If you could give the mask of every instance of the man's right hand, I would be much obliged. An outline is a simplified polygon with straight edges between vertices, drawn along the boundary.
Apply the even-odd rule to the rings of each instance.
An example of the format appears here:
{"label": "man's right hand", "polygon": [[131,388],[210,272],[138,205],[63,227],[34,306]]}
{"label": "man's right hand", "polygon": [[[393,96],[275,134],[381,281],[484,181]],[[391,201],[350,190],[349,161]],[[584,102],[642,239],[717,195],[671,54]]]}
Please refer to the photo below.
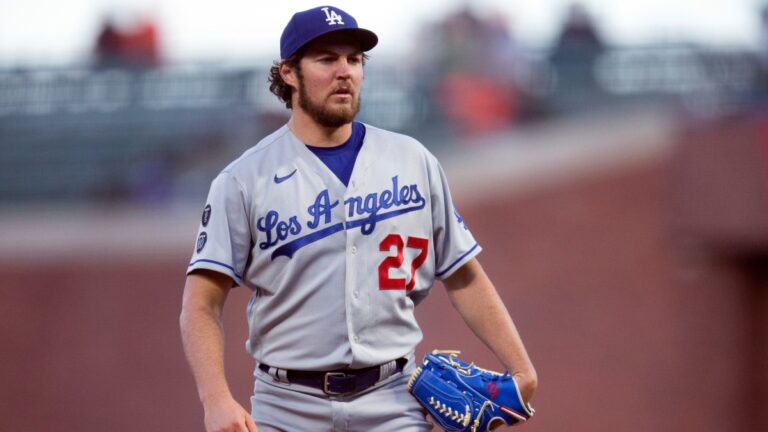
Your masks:
{"label": "man's right hand", "polygon": [[258,432],[258,429],[249,412],[247,411],[231,397],[214,400],[204,404],[206,432]]}
{"label": "man's right hand", "polygon": [[227,385],[224,368],[224,340],[222,314],[227,295],[233,284],[233,280],[226,275],[206,270],[201,270],[189,275],[186,280],[180,318],[180,326],[185,353],[195,378],[199,396],[205,411],[205,432],[258,432],[256,425],[248,412],[234,400]]}

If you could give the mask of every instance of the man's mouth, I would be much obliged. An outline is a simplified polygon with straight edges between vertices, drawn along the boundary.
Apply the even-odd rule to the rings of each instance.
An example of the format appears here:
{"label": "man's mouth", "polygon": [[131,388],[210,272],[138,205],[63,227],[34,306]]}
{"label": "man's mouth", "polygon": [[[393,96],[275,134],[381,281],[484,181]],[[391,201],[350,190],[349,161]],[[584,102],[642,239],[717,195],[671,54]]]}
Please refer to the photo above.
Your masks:
{"label": "man's mouth", "polygon": [[352,93],[350,89],[346,88],[339,88],[332,93],[335,95],[351,95]]}

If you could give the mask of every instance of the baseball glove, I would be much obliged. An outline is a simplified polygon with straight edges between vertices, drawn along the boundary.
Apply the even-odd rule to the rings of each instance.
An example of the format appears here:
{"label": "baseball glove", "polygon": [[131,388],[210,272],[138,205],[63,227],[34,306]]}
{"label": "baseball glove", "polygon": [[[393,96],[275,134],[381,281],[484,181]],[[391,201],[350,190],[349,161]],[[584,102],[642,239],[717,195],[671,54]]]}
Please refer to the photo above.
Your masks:
{"label": "baseball glove", "polygon": [[480,368],[472,364],[468,364],[458,359],[460,352],[435,350],[430,354],[426,354],[422,363],[412,374],[408,383],[408,389],[425,408],[436,423],[447,432],[459,431],[466,432],[484,432],[491,431],[503,425],[514,425],[530,418],[534,413],[533,408],[522,400],[516,381],[508,372],[502,374]]}

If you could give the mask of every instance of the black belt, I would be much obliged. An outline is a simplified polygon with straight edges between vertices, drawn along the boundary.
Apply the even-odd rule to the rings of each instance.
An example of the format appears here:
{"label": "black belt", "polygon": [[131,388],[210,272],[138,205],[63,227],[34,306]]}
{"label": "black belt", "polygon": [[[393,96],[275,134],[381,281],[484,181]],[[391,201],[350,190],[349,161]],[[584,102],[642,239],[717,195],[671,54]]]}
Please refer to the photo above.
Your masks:
{"label": "black belt", "polygon": [[[382,365],[369,367],[360,369],[341,369],[327,372],[317,371],[285,370],[286,378],[289,383],[303,385],[319,389],[330,395],[342,395],[360,392],[372,386],[380,380],[403,370],[408,359],[400,358],[395,361],[396,365],[395,371],[384,377],[380,376]],[[271,375],[270,372],[271,367],[265,364],[260,364],[259,369]]]}

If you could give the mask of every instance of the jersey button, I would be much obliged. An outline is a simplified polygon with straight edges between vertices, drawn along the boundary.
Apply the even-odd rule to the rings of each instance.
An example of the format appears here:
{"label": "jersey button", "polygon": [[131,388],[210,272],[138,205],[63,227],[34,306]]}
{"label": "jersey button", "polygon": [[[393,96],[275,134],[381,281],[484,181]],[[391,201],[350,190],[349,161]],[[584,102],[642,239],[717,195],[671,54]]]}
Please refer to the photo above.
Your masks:
{"label": "jersey button", "polygon": [[354,292],[353,290],[353,296],[356,300],[359,296],[359,291],[355,290]]}
{"label": "jersey button", "polygon": [[356,246],[352,246],[351,248],[351,252],[352,254],[356,254],[357,250]]}
{"label": "jersey button", "polygon": [[355,343],[359,343],[359,338],[358,336],[354,336],[353,340],[354,340]]}

